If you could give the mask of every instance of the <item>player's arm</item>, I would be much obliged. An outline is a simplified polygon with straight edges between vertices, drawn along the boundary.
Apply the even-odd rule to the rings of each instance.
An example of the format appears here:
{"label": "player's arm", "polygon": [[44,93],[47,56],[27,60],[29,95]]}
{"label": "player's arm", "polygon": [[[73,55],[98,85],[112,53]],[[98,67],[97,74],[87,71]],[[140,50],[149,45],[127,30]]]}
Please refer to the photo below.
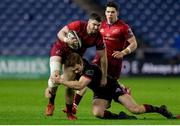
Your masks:
{"label": "player's arm", "polygon": [[56,78],[52,77],[51,78],[51,79],[53,82],[57,84],[61,84],[65,86],[73,89],[80,90],[86,87],[91,81],[91,79],[87,77],[83,76],[82,75],[78,81],[69,81],[63,80],[63,79],[59,77],[54,77]]}
{"label": "player's arm", "polygon": [[64,43],[72,44],[77,41],[75,38],[70,38],[66,36],[69,31],[71,30],[78,31],[78,30],[80,26],[80,21],[76,21],[72,22],[69,24],[65,26],[59,31],[57,35],[60,40],[66,42]]}
{"label": "player's arm", "polygon": [[59,76],[61,72],[61,57],[59,56],[52,56],[51,55],[49,64],[50,66],[50,75],[54,77],[57,76]]}
{"label": "player's arm", "polygon": [[[60,77],[61,69],[61,57],[59,56],[51,56],[50,59],[49,63],[50,69],[50,76],[55,77]],[[51,81],[50,77],[48,81],[48,86],[45,90],[45,97],[50,98],[55,91],[56,93],[57,88],[55,88],[59,85],[57,85]]]}
{"label": "player's arm", "polygon": [[129,42],[129,46],[127,46],[124,50],[120,51],[123,53],[123,56],[127,55],[131,53],[135,50],[136,50],[137,46],[137,42],[135,36],[134,36],[130,38],[126,41]]}
{"label": "player's arm", "polygon": [[67,39],[66,35],[69,31],[69,28],[66,26],[64,26],[58,33],[57,35],[60,40],[66,42],[68,42],[68,37]]}
{"label": "player's arm", "polygon": [[129,44],[125,49],[121,51],[123,54],[123,56],[127,55],[131,53],[135,50],[136,50],[137,46],[137,42],[135,37],[131,30],[128,32],[131,32],[131,37],[127,39],[127,41]]}
{"label": "player's arm", "polygon": [[129,36],[127,40],[127,41],[129,44],[124,50],[120,51],[114,51],[112,55],[113,57],[119,59],[124,57],[124,56],[129,54],[133,52],[137,47],[137,42],[135,37],[132,31],[131,30],[130,28],[129,31]]}
{"label": "player's arm", "polygon": [[77,42],[77,39],[76,38],[72,38],[66,37],[67,33],[70,31],[68,27],[66,26],[64,26],[58,33],[58,35],[57,35],[60,40],[64,42],[69,44],[73,44]]}
{"label": "player's arm", "polygon": [[107,67],[108,69],[107,55],[106,48],[102,50],[97,50],[97,52],[100,57],[100,61],[101,65],[100,63],[102,74],[101,84],[102,86],[106,85],[107,81]]}

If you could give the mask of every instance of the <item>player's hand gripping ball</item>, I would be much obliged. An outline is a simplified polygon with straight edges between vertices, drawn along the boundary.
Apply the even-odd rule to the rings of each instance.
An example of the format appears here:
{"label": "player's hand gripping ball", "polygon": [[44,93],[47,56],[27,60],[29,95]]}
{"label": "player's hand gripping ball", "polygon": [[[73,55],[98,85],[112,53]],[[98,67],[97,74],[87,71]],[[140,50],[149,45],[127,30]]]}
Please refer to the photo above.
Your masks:
{"label": "player's hand gripping ball", "polygon": [[73,44],[68,44],[69,47],[75,50],[79,50],[77,49],[81,48],[82,44],[80,39],[75,31],[72,30],[67,33],[67,38],[75,39],[78,40],[72,43]]}

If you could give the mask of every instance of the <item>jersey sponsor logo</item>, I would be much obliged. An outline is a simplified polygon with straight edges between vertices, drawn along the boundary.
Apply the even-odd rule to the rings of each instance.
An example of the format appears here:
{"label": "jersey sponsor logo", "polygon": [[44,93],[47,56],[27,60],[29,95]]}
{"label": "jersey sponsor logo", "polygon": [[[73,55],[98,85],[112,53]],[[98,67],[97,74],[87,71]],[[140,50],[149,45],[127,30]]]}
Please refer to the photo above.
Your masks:
{"label": "jersey sponsor logo", "polygon": [[116,92],[115,90],[116,94],[117,92],[121,92],[122,91],[121,88],[116,88]]}
{"label": "jersey sponsor logo", "polygon": [[88,70],[84,73],[87,75],[93,76],[92,75],[94,74],[94,70]]}

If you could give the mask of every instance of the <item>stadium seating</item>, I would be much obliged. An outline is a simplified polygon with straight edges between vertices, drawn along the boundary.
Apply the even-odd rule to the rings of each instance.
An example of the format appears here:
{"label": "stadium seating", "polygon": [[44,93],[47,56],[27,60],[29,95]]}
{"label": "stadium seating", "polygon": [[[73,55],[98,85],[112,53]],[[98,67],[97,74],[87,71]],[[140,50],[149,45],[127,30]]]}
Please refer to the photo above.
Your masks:
{"label": "stadium seating", "polygon": [[48,56],[51,45],[55,40],[59,29],[66,24],[71,21],[79,19],[86,19],[87,16],[85,12],[79,7],[70,0],[37,0],[1,0],[0,3],[0,55],[19,56]]}
{"label": "stadium seating", "polygon": [[[87,13],[78,6],[71,0],[6,0],[1,0],[0,3],[0,55],[21,56],[45,56],[49,55],[49,51],[52,44],[56,38],[57,33],[60,28],[69,22],[78,19],[87,19]],[[174,44],[176,38],[180,35],[180,0],[140,0],[117,0],[120,6],[121,13],[120,17],[126,21],[132,28],[137,37],[142,38],[145,43],[151,47],[155,48],[168,47]],[[100,0],[98,4],[104,5],[108,1],[104,0]]]}

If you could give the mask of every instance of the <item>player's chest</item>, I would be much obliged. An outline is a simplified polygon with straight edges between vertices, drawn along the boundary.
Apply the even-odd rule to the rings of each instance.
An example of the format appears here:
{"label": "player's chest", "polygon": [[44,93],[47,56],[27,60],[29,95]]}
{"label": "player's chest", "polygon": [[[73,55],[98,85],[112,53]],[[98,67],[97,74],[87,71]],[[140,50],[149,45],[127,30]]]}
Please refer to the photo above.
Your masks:
{"label": "player's chest", "polygon": [[104,37],[109,37],[118,38],[122,35],[123,31],[124,30],[120,27],[116,27],[112,26],[113,27],[106,26],[108,27],[104,27],[100,29],[101,35]]}
{"label": "player's chest", "polygon": [[80,33],[80,37],[83,45],[86,46],[94,46],[97,40],[96,41],[97,37],[93,35],[81,34]]}

